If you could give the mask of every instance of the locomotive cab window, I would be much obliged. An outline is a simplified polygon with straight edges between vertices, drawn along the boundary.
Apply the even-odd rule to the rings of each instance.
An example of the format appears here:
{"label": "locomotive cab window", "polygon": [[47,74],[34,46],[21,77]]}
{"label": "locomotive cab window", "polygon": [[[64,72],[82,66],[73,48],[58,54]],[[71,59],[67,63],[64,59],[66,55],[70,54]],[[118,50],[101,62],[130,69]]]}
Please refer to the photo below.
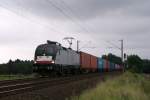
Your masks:
{"label": "locomotive cab window", "polygon": [[46,47],[48,48],[44,48],[46,49],[45,52],[47,55],[54,55],[55,52],[53,47]]}
{"label": "locomotive cab window", "polygon": [[57,50],[55,46],[51,45],[41,45],[43,46],[39,46],[36,50],[36,55],[41,56],[45,55],[46,56],[52,56],[56,55]]}

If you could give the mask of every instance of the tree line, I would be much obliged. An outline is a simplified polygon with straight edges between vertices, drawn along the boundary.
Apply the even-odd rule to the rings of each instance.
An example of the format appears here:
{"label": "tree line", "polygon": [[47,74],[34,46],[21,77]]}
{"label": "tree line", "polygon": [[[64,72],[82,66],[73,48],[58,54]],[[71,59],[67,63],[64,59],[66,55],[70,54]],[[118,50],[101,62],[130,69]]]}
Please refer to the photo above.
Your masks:
{"label": "tree line", "polygon": [[148,59],[142,59],[137,55],[130,55],[129,57],[128,55],[126,62],[125,60],[126,69],[132,71],[132,72],[143,73],[150,73],[150,60]]}
{"label": "tree line", "polygon": [[27,60],[24,61],[19,59],[14,60],[16,61],[9,60],[8,63],[2,64],[0,64],[0,74],[32,74],[33,70],[32,71],[33,67],[33,61]]}

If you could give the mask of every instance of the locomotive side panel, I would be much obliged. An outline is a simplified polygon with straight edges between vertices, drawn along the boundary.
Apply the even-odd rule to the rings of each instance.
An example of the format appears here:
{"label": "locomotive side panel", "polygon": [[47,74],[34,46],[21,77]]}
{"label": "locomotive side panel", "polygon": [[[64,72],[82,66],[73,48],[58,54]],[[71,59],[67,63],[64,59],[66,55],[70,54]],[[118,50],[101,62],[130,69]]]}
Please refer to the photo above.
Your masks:
{"label": "locomotive side panel", "polygon": [[69,55],[68,60],[71,66],[72,65],[79,66],[80,64],[80,56],[76,51],[72,50],[69,49]]}
{"label": "locomotive side panel", "polygon": [[62,65],[68,65],[68,51],[66,50],[61,50],[57,52],[55,60],[55,64]]}
{"label": "locomotive side panel", "polygon": [[79,54],[72,50],[68,49],[62,49],[59,51],[58,52],[56,56],[55,64],[66,66],[79,66],[80,64],[80,59]]}

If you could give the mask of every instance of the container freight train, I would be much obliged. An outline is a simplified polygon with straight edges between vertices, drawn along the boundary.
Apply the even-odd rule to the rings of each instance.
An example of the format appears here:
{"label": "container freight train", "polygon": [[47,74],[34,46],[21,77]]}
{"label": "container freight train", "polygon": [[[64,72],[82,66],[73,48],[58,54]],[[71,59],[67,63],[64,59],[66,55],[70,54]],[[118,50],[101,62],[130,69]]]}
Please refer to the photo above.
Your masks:
{"label": "container freight train", "polygon": [[107,60],[100,58],[97,57],[87,53],[83,52],[78,52],[73,50],[69,48],[66,48],[62,46],[59,43],[51,41],[47,41],[47,43],[46,44],[42,44],[37,47],[35,52],[34,65],[34,72],[38,73],[42,75],[45,75],[58,74],[56,75],[71,74],[87,73],[92,72],[106,72],[111,71],[122,70],[123,67],[119,65],[112,63]]}

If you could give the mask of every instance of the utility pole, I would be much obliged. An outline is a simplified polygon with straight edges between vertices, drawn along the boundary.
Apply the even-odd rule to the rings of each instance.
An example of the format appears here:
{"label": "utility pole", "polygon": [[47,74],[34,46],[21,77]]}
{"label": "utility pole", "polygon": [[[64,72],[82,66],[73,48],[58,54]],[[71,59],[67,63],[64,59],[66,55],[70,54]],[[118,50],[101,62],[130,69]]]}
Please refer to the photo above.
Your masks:
{"label": "utility pole", "polygon": [[123,66],[123,73],[125,70],[124,66],[125,68],[124,63],[124,52],[123,39],[118,41],[122,42],[121,43],[121,47],[119,47],[112,43],[108,41],[109,44],[113,45],[113,46],[121,51],[121,59]]}
{"label": "utility pole", "polygon": [[123,40],[119,40],[121,41],[121,54],[122,62],[124,62],[124,57],[123,48],[124,50],[123,45]]}
{"label": "utility pole", "polygon": [[77,40],[77,52],[79,52],[79,42],[81,41]]}
{"label": "utility pole", "polygon": [[121,51],[121,59],[123,63],[124,59],[124,50],[123,43],[123,39],[118,41],[122,42],[121,43],[121,47],[119,47],[112,43],[108,41],[107,42],[113,46]]}
{"label": "utility pole", "polygon": [[121,41],[121,55],[123,66],[123,71],[122,69],[123,73],[125,71],[124,60],[124,52],[123,48],[124,50],[123,43],[123,39],[119,41]]}

